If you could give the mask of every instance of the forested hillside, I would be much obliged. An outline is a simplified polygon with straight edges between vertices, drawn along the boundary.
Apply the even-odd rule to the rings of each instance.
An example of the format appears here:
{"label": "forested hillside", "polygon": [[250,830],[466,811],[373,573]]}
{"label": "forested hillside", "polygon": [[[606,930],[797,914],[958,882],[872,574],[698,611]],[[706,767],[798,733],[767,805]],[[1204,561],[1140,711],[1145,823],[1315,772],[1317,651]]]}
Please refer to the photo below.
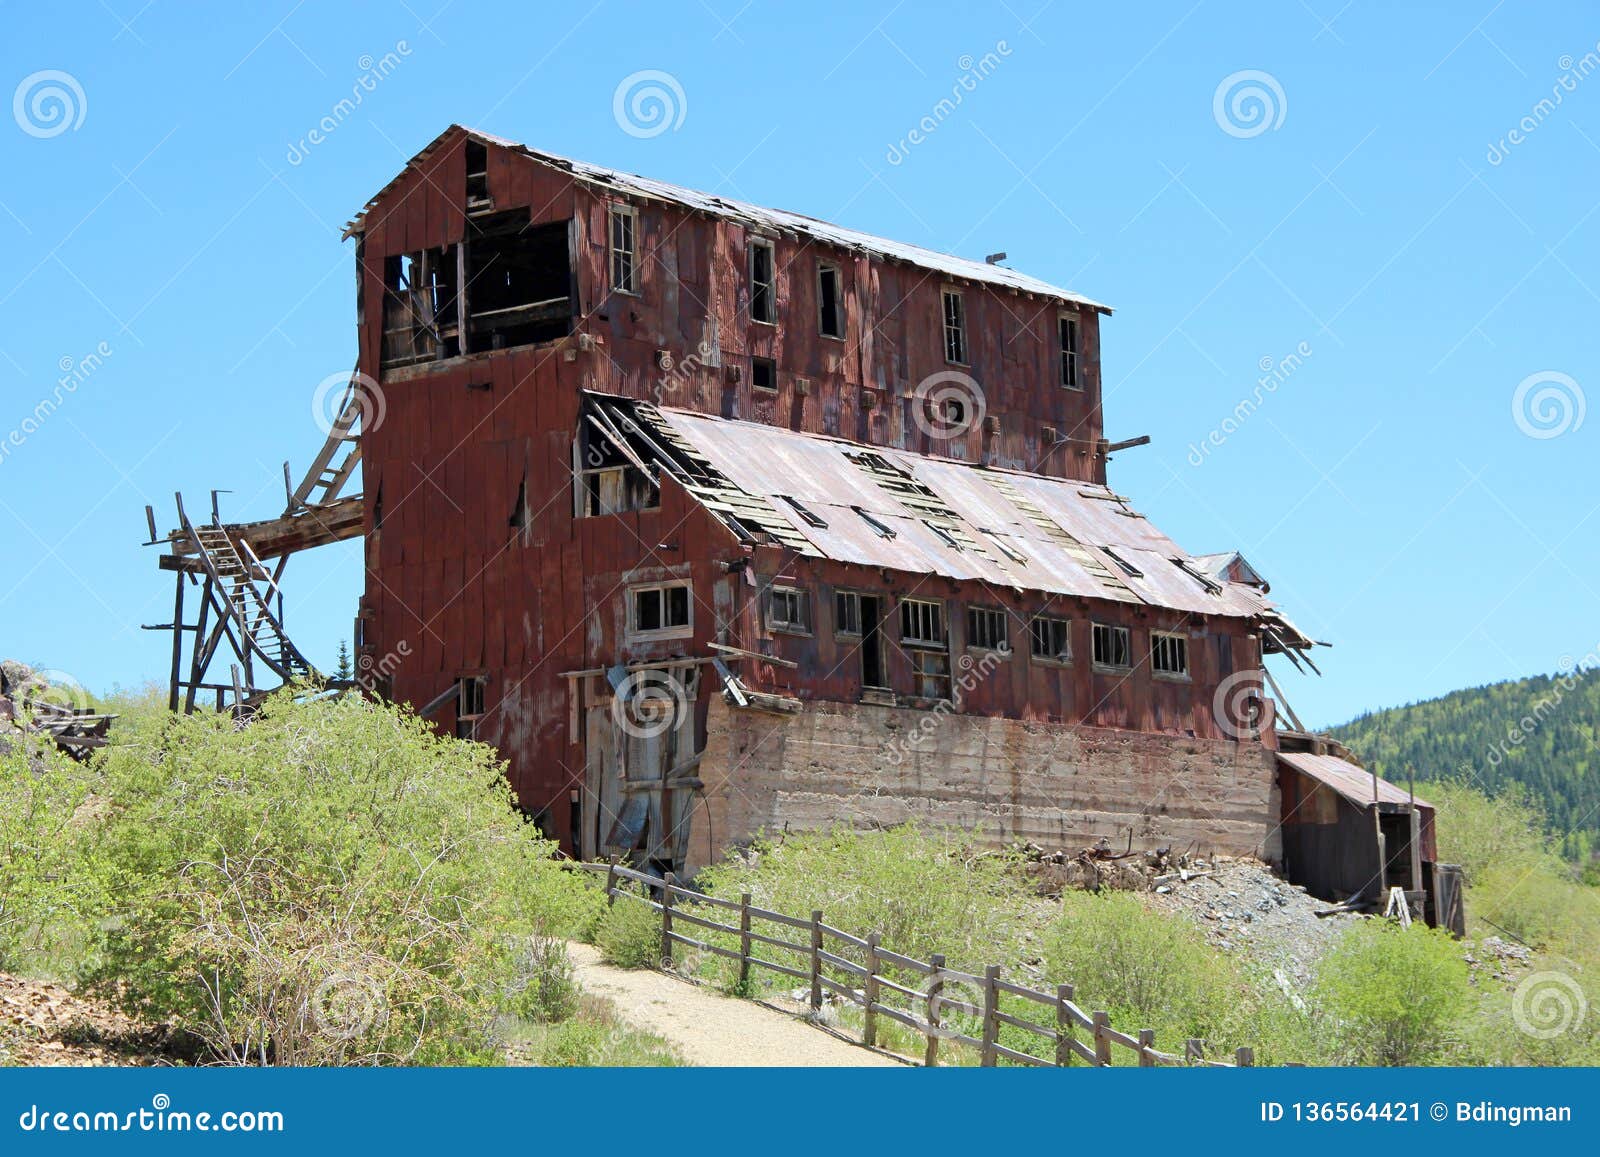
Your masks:
{"label": "forested hillside", "polygon": [[1495,796],[1511,783],[1524,785],[1532,802],[1543,809],[1566,857],[1586,862],[1600,846],[1600,748],[1596,748],[1600,718],[1600,673],[1542,676],[1459,691],[1431,701],[1366,714],[1330,732],[1386,778],[1403,785],[1412,773],[1418,781],[1459,778]]}

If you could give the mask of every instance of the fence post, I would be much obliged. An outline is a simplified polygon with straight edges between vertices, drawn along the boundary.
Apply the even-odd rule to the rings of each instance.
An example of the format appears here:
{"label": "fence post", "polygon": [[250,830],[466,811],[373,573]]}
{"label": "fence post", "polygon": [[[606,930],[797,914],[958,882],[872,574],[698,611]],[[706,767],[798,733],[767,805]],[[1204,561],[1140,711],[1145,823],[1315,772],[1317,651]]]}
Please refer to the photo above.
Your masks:
{"label": "fence post", "polygon": [[943,970],[947,959],[943,954],[933,954],[930,959],[931,977],[927,992],[926,1019],[930,1027],[926,1032],[926,1041],[924,1067],[937,1067],[938,1044],[939,1038],[937,1031],[940,1025],[939,1003],[943,987]]}
{"label": "fence post", "polygon": [[750,905],[751,907],[751,894],[747,892],[741,895],[740,904],[740,930],[741,934],[739,972],[739,983],[741,994],[748,990],[752,950]]}
{"label": "fence post", "polygon": [[673,963],[672,922],[672,907],[673,901],[672,890],[675,880],[674,874],[670,871],[665,874],[662,889],[662,898],[661,902],[662,918],[661,967],[665,969],[671,967]]}
{"label": "fence post", "polygon": [[1073,1061],[1073,1051],[1070,1043],[1074,1037],[1074,1026],[1069,1007],[1074,998],[1075,992],[1074,986],[1070,984],[1057,985],[1057,1032],[1055,1056],[1055,1062],[1058,1067],[1069,1067]]}
{"label": "fence post", "polygon": [[1155,1031],[1149,1028],[1140,1030],[1138,1035],[1139,1047],[1139,1067],[1154,1067],[1156,1062],[1150,1051],[1154,1046]]}
{"label": "fence post", "polygon": [[1111,1066],[1111,1041],[1108,1034],[1109,1024],[1109,1013],[1105,1011],[1095,1011],[1093,1015],[1094,1049],[1096,1058],[1095,1065],[1101,1067]]}
{"label": "fence post", "polygon": [[1185,1058],[1187,1063],[1192,1066],[1203,1061],[1204,1057],[1204,1041],[1200,1038],[1188,1038],[1185,1045]]}
{"label": "fence post", "polygon": [[1241,1046],[1236,1051],[1236,1063],[1238,1067],[1254,1067],[1254,1055],[1253,1048],[1246,1046]]}
{"label": "fence post", "polygon": [[866,963],[867,975],[864,982],[864,1000],[865,1006],[863,1036],[864,1043],[870,1047],[876,1046],[876,1006],[879,994],[878,974],[879,964],[878,953],[879,937],[877,933],[870,933],[866,938]]}
{"label": "fence post", "polygon": [[980,1066],[985,1067],[995,1067],[997,1061],[996,1046],[999,1028],[999,991],[997,985],[1000,967],[991,965],[986,968],[984,982],[984,1001]]}
{"label": "fence post", "polygon": [[821,927],[823,913],[819,910],[813,910],[811,921],[810,968],[810,1004],[813,1011],[820,1011],[822,1006],[821,957],[823,938]]}
{"label": "fence post", "polygon": [[607,907],[613,907],[616,899],[616,894],[615,890],[617,877],[618,857],[615,853],[609,857],[609,864],[607,872],[605,889],[607,898]]}

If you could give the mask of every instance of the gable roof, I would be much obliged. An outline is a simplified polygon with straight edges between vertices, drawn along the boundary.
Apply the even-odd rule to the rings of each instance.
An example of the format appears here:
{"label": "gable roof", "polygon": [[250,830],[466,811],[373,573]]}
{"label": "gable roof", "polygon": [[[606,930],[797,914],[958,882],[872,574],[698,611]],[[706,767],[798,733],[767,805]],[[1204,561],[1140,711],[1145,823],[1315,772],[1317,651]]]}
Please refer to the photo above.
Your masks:
{"label": "gable roof", "polygon": [[984,466],[757,423],[653,406],[641,401],[590,393],[585,398],[599,412],[599,425],[624,437],[635,429],[661,469],[674,475],[697,500],[747,541],[775,541],[803,555],[845,563],[985,583],[993,587],[1148,605],[1192,614],[1250,619],[1260,623],[1269,648],[1310,646],[1257,590],[1245,584],[1212,580],[1187,554],[1118,495],[1103,486]]}
{"label": "gable roof", "polygon": [[790,211],[763,207],[556,155],[459,125],[452,125],[409,161],[405,169],[377,192],[344,228],[344,238],[362,231],[366,216],[411,170],[426,161],[435,151],[463,136],[485,144],[514,151],[536,162],[570,174],[577,180],[608,192],[669,203],[738,223],[753,230],[792,234],[825,244],[919,267],[952,279],[988,284],[1077,304],[1109,314],[1111,307],[1008,268],[945,254],[844,227]]}

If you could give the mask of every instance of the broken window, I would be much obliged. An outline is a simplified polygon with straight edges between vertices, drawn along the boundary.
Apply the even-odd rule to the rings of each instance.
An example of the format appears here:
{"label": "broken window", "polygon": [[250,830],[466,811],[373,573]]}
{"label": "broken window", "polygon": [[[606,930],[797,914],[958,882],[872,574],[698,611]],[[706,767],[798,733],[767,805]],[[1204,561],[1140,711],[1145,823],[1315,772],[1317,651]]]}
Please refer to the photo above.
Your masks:
{"label": "broken window", "polygon": [[967,609],[967,646],[971,648],[1005,652],[1010,650],[1007,616],[1004,610],[990,608],[972,607]]}
{"label": "broken window", "polygon": [[771,241],[752,239],[749,246],[750,314],[752,320],[765,323],[776,323],[775,267],[774,250]]}
{"label": "broken window", "polygon": [[856,591],[836,591],[835,596],[835,609],[834,630],[836,635],[857,636],[862,635],[862,596]]}
{"label": "broken window", "polygon": [[477,724],[485,713],[485,678],[481,676],[466,676],[458,679],[455,736],[460,739],[471,739],[475,737]]}
{"label": "broken window", "polygon": [[386,368],[456,356],[460,349],[456,323],[456,251],[454,246],[390,255],[384,259],[383,328],[381,363]]}
{"label": "broken window", "polygon": [[1093,661],[1095,666],[1110,669],[1129,669],[1132,664],[1131,637],[1130,628],[1096,623],[1092,627]]}
{"label": "broken window", "polygon": [[492,207],[488,182],[488,159],[486,146],[481,142],[469,140],[465,146],[466,194],[468,212]]}
{"label": "broken window", "polygon": [[526,208],[488,215],[470,221],[466,255],[467,291],[470,325],[466,348],[470,351],[502,348],[553,340],[571,334],[574,314],[569,240],[571,223],[565,220],[531,225]]}
{"label": "broken window", "polygon": [[881,538],[892,539],[897,536],[897,532],[890,526],[858,506],[851,507]]}
{"label": "broken window", "polygon": [[1031,621],[1031,654],[1036,659],[1058,663],[1070,662],[1071,656],[1070,619],[1039,615]]}
{"label": "broken window", "polygon": [[966,327],[963,296],[960,291],[946,289],[942,293],[943,320],[945,355],[947,362],[958,364],[967,364]]}
{"label": "broken window", "polygon": [[810,616],[810,596],[808,591],[795,587],[774,585],[768,591],[768,625],[770,629],[795,633],[809,634],[811,629]]}
{"label": "broken window", "polygon": [[629,294],[638,294],[636,270],[636,246],[637,216],[633,207],[626,205],[611,205],[609,211],[611,287],[614,292]]}
{"label": "broken window", "polygon": [[943,602],[903,598],[901,602],[901,636],[904,649],[913,671],[917,696],[930,699],[949,699],[951,690],[949,653],[947,649]]}
{"label": "broken window", "polygon": [[751,361],[751,384],[753,389],[772,392],[777,390],[777,377],[776,364],[772,359],[753,357]]}
{"label": "broken window", "polygon": [[692,602],[689,584],[684,582],[630,588],[628,632],[633,635],[687,635],[692,633]]}
{"label": "broken window", "polygon": [[828,522],[806,506],[800,501],[792,496],[784,495],[783,500],[799,514],[808,525],[818,528],[827,528]]}
{"label": "broken window", "polygon": [[844,321],[840,290],[840,274],[838,268],[830,264],[820,264],[818,270],[819,331],[825,337],[844,338]]}
{"label": "broken window", "polygon": [[1158,674],[1173,677],[1187,677],[1188,673],[1186,636],[1174,633],[1152,632],[1151,641],[1151,661],[1153,670]]}
{"label": "broken window", "polygon": [[1079,357],[1078,324],[1075,318],[1063,315],[1059,319],[1060,365],[1060,383],[1063,387],[1071,389],[1081,389],[1079,370]]}
{"label": "broken window", "polygon": [[946,638],[944,619],[944,606],[941,602],[913,599],[902,599],[901,607],[902,642],[912,646],[943,646]]}
{"label": "broken window", "polygon": [[593,517],[660,508],[660,490],[656,476],[646,467],[644,455],[650,453],[642,432],[627,416],[605,413],[586,403],[575,449],[575,508],[578,517]]}

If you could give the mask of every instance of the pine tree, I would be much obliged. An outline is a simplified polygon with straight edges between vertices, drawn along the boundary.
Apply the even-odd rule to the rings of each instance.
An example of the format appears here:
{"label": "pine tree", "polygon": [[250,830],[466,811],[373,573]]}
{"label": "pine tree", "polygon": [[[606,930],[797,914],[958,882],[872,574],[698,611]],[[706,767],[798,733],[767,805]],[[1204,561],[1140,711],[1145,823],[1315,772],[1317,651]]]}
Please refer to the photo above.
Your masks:
{"label": "pine tree", "polygon": [[335,675],[338,680],[347,681],[353,678],[353,669],[351,657],[347,641],[341,640],[339,646]]}

